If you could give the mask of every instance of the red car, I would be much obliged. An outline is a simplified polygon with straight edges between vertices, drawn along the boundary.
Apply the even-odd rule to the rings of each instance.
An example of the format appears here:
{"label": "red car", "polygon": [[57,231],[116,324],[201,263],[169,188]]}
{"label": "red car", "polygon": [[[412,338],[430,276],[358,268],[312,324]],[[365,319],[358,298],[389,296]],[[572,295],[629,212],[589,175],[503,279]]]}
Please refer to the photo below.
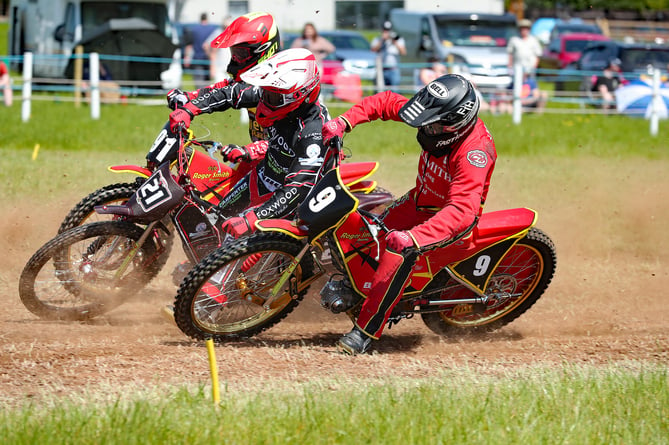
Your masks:
{"label": "red car", "polygon": [[607,41],[611,39],[603,34],[585,33],[567,33],[560,36],[548,46],[543,56],[541,66],[544,68],[554,68],[561,69],[566,67],[567,65],[576,61],[580,58],[582,52],[592,41]]}

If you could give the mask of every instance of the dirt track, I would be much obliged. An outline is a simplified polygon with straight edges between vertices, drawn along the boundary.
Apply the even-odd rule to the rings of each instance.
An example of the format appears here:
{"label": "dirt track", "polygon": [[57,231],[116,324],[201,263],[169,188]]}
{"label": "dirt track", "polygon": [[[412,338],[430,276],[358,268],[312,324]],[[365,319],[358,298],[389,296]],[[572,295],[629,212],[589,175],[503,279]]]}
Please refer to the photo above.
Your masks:
{"label": "dirt track", "polygon": [[[550,289],[531,310],[507,327],[481,340],[446,341],[429,332],[418,317],[393,326],[375,346],[378,353],[352,359],[338,354],[332,344],[351,327],[346,317],[329,314],[319,307],[314,292],[285,321],[255,339],[217,347],[220,378],[230,388],[250,388],[267,383],[269,377],[302,382],[310,379],[397,376],[428,376],[463,364],[480,373],[496,372],[501,369],[569,363],[620,363],[632,360],[669,364],[668,298],[666,292],[669,237],[663,222],[669,220],[669,179],[664,177],[665,166],[654,166],[642,177],[617,179],[614,185],[603,183],[595,173],[592,186],[579,193],[563,192],[565,202],[556,201],[540,209],[540,227],[553,237],[558,248],[558,270]],[[87,389],[111,395],[129,388],[151,388],[154,384],[207,383],[210,376],[204,344],[189,341],[177,328],[160,315],[160,308],[171,300],[175,292],[166,275],[149,286],[139,299],[87,324],[39,321],[22,306],[15,285],[27,258],[54,232],[63,210],[46,209],[37,220],[26,203],[15,203],[0,225],[5,254],[0,260],[0,290],[4,298],[0,314],[0,402],[14,403],[48,394],[76,396]],[[605,195],[604,191],[616,189],[614,196]],[[42,221],[54,221],[46,228]],[[507,204],[498,198],[499,207]]]}

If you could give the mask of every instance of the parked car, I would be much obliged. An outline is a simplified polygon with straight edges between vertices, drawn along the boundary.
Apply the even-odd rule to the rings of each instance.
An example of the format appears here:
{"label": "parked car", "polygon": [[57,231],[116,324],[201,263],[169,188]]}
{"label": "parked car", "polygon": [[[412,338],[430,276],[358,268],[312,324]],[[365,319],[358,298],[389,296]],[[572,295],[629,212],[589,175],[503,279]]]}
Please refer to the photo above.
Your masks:
{"label": "parked car", "polygon": [[654,44],[648,43],[624,43],[612,41],[602,41],[591,45],[584,50],[579,60],[568,66],[568,68],[584,71],[594,71],[598,72],[604,69],[610,60],[616,58],[621,61],[621,69],[623,73],[634,73],[643,74],[648,73],[649,69],[654,68],[666,71],[669,64],[669,45]]}
{"label": "parked car", "polygon": [[408,63],[424,63],[433,58],[442,61],[449,61],[456,65],[462,72],[469,73],[473,82],[482,89],[491,88],[506,88],[511,82],[508,64],[507,44],[511,37],[517,35],[517,17],[512,14],[456,13],[410,11],[396,8],[391,10],[390,18],[394,29],[405,40],[407,53],[401,60]]}
{"label": "parked car", "polygon": [[[621,63],[621,70],[625,79],[630,80],[647,73],[652,69],[659,69],[666,73],[669,62],[669,45],[665,45],[645,43],[624,43],[613,41],[598,41],[585,48],[579,60],[566,66],[562,79],[566,80],[555,87],[566,89],[583,89],[584,85],[603,70],[612,59],[619,59]],[[576,74],[577,70],[581,72]],[[565,79],[573,79],[570,81]]]}
{"label": "parked car", "polygon": [[342,62],[344,69],[348,72],[359,75],[361,79],[374,80],[376,77],[376,58],[377,54],[371,50],[370,42],[359,32],[351,31],[338,30],[334,31],[324,31],[319,33],[330,41],[337,47],[333,57]]}
{"label": "parked car", "polygon": [[[376,54],[371,49],[370,43],[360,32],[341,30],[334,30],[330,31],[319,31],[319,34],[330,41],[336,48],[335,52],[326,58],[326,60],[339,61],[342,65],[345,71],[358,75],[361,79],[374,80],[376,76]],[[293,42],[299,35],[295,33],[282,33],[283,48],[290,48]]]}
{"label": "parked car", "polygon": [[601,34],[585,33],[566,33],[561,35],[550,45],[546,49],[540,61],[540,68],[553,69],[561,69],[578,60],[581,56],[583,50],[593,42],[611,40],[606,36]]}
{"label": "parked car", "polygon": [[602,30],[598,25],[594,24],[585,23],[580,20],[573,19],[568,21],[560,21],[556,22],[551,31],[549,41],[549,47],[552,45],[558,45],[559,37],[564,34],[571,33],[603,34]]}

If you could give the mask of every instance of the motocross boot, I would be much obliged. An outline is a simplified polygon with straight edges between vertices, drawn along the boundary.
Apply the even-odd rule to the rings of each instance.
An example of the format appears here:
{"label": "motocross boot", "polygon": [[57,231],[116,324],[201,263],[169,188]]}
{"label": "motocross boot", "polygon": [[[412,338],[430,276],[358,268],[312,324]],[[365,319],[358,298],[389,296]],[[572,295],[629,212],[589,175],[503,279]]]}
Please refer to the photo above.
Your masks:
{"label": "motocross boot", "polygon": [[368,351],[371,347],[372,339],[360,329],[356,325],[352,330],[341,338],[338,343],[338,349],[345,354],[353,355],[362,354]]}

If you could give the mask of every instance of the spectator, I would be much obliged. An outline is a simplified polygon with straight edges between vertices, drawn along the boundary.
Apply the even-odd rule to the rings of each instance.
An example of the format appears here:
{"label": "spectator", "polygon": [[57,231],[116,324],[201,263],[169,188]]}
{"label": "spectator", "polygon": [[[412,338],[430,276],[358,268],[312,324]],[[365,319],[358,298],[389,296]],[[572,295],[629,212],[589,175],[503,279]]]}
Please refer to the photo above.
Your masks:
{"label": "spectator", "polygon": [[404,39],[392,30],[392,23],[389,21],[384,21],[381,35],[374,38],[371,44],[371,50],[378,53],[380,58],[381,64],[383,71],[383,77],[384,85],[390,87],[394,90],[396,86],[400,84],[401,76],[399,65],[399,58],[407,53]]}
{"label": "spectator", "polygon": [[210,62],[209,73],[210,81],[214,83],[220,82],[228,77],[227,69],[231,58],[230,48],[214,48],[210,45],[216,37],[222,33],[233,20],[231,16],[227,16],[223,21],[221,27],[212,32],[203,44],[203,48],[209,57]]}
{"label": "spectator", "polygon": [[323,59],[336,50],[335,46],[327,39],[319,35],[313,23],[306,23],[303,28],[303,30],[300,38],[295,39],[290,48],[305,48],[311,51],[315,57],[321,73],[323,69],[322,64]]}
{"label": "spectator", "polygon": [[193,79],[197,88],[201,88],[207,85],[208,77],[208,70],[207,66],[209,61],[209,56],[205,51],[203,46],[206,40],[209,36],[211,32],[211,28],[208,23],[207,13],[202,13],[200,17],[200,23],[189,28],[187,43],[185,48],[184,67],[192,69]]}
{"label": "spectator", "polygon": [[614,92],[618,88],[619,88],[622,82],[620,64],[621,66],[621,61],[616,58],[610,60],[607,66],[603,71],[602,74],[596,77],[593,87],[593,91],[601,93],[602,99],[602,109],[615,109],[616,107]]}
{"label": "spectator", "polygon": [[[523,78],[523,84],[521,88],[520,99],[521,106],[524,108],[532,108],[539,112],[543,111],[547,98],[546,92],[540,90],[536,79],[525,72]],[[513,95],[514,85],[513,83],[508,87],[507,91],[493,101],[491,105],[491,109],[493,113],[512,113],[513,107]]]}
{"label": "spectator", "polygon": [[510,38],[507,47],[507,51],[509,55],[508,67],[512,70],[515,64],[521,64],[524,73],[528,73],[534,77],[542,51],[541,45],[535,36],[531,35],[530,30],[532,25],[531,20],[523,19],[518,22],[519,36],[514,36]]}
{"label": "spectator", "polygon": [[419,87],[421,88],[437,78],[447,74],[447,69],[445,65],[440,62],[436,57],[429,57],[428,62],[432,64],[428,67],[424,67],[419,70]]}
{"label": "spectator", "polygon": [[7,66],[4,61],[0,61],[0,86],[3,92],[3,97],[5,106],[11,106],[13,101],[13,94],[11,86],[11,80]]}

